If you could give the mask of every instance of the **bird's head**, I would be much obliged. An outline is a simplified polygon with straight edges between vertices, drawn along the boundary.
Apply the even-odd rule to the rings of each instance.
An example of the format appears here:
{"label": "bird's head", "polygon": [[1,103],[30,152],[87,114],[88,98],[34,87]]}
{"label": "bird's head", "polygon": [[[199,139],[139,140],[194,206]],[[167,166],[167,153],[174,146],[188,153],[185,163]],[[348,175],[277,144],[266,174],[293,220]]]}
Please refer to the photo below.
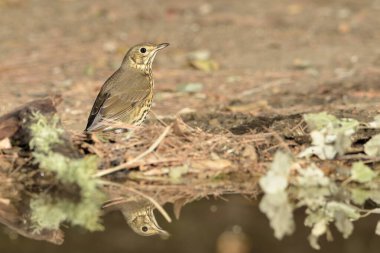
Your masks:
{"label": "bird's head", "polygon": [[149,205],[137,210],[128,212],[123,212],[123,213],[126,218],[127,222],[132,229],[133,231],[142,236],[146,236],[159,235],[165,238],[165,237],[169,237],[169,233],[164,230],[158,225],[154,215],[154,209],[153,207]]}
{"label": "bird's head", "polygon": [[144,43],[133,46],[130,50],[129,50],[123,60],[122,66],[126,66],[134,68],[144,72],[150,72],[152,65],[154,59],[158,51],[168,46],[170,44],[168,43],[157,44],[149,43]]}

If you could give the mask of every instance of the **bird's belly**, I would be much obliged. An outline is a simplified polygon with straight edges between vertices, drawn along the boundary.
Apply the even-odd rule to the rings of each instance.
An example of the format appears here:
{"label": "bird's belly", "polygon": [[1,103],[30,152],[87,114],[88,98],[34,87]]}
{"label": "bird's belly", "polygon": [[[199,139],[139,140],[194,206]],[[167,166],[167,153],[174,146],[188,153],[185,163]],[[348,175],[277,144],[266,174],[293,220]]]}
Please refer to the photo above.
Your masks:
{"label": "bird's belly", "polygon": [[134,114],[135,114],[132,119],[131,122],[133,125],[140,125],[145,119],[151,107],[152,101],[152,99],[150,98],[145,101],[144,100],[143,106],[140,107],[135,109]]}

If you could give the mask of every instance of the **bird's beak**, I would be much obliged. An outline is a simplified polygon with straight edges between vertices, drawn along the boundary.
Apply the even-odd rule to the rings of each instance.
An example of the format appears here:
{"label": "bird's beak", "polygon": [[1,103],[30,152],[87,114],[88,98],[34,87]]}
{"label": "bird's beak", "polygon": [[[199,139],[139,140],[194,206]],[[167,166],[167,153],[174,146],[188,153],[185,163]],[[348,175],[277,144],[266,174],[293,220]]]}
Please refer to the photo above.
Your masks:
{"label": "bird's beak", "polygon": [[151,224],[153,228],[161,238],[166,239],[170,237],[170,234],[166,231],[161,228],[158,224],[152,209],[150,209],[148,213],[148,216],[152,224]]}
{"label": "bird's beak", "polygon": [[170,236],[170,234],[166,231],[162,229],[157,229],[158,235],[163,239],[168,239]]}
{"label": "bird's beak", "polygon": [[168,44],[170,43],[164,43],[157,45],[156,50],[160,50],[165,48],[170,45]]}

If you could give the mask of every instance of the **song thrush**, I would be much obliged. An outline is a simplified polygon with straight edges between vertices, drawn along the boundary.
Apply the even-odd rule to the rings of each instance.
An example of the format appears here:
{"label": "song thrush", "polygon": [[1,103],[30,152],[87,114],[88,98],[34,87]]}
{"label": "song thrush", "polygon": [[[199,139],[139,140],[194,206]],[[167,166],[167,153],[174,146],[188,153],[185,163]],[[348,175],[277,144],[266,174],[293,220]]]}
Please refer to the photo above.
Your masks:
{"label": "song thrush", "polygon": [[152,63],[158,51],[168,46],[168,43],[156,44],[148,43],[144,43],[133,46],[126,54],[121,65],[106,81],[103,85],[97,97],[90,113],[85,132],[106,131],[115,128],[109,125],[113,122],[121,122],[127,125],[140,125],[144,120],[151,107],[153,95],[153,89],[154,83],[152,73]]}

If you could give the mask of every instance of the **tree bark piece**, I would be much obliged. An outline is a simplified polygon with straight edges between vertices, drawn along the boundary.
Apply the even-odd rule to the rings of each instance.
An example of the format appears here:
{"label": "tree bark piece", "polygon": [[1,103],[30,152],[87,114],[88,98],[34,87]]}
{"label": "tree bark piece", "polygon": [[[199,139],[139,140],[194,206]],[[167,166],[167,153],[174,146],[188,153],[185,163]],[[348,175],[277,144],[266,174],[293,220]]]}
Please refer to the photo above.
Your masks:
{"label": "tree bark piece", "polygon": [[29,120],[29,116],[34,112],[37,111],[43,114],[52,114],[56,113],[56,107],[62,100],[60,96],[53,97],[39,100],[35,100],[20,107],[11,112],[8,113],[0,117],[0,140],[7,138],[15,137],[23,137],[16,134],[16,133],[21,130],[25,128],[26,124]]}

